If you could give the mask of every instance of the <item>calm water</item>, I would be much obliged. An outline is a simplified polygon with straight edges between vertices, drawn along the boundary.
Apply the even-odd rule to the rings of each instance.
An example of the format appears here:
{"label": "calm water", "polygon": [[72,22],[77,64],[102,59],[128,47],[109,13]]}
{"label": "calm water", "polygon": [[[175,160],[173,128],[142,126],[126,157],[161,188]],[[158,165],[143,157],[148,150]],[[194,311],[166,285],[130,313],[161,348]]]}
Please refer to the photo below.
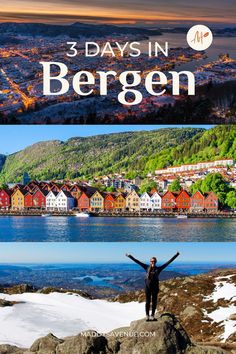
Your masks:
{"label": "calm water", "polygon": [[179,219],[149,218],[94,217],[83,219],[72,217],[52,217],[44,218],[42,217],[0,216],[0,242],[33,241],[49,242],[62,241],[89,241],[93,242],[136,241],[158,241],[184,242],[188,241],[197,242],[201,241],[206,242],[220,241],[224,242],[231,241],[236,241],[236,223],[235,219]]}
{"label": "calm water", "polygon": [[[236,37],[229,38],[225,37],[214,37],[212,45],[205,51],[208,57],[205,59],[182,64],[183,65],[178,66],[178,71],[183,70],[188,70],[192,71],[197,69],[200,66],[209,62],[217,59],[220,54],[224,53],[228,53],[234,59],[236,59]],[[140,48],[144,53],[147,52],[148,42],[157,42],[164,47],[165,42],[169,42],[168,43],[169,48],[183,47],[184,48],[188,47],[186,39],[186,33],[163,33],[163,36],[151,36],[150,39],[140,42],[141,44]]]}

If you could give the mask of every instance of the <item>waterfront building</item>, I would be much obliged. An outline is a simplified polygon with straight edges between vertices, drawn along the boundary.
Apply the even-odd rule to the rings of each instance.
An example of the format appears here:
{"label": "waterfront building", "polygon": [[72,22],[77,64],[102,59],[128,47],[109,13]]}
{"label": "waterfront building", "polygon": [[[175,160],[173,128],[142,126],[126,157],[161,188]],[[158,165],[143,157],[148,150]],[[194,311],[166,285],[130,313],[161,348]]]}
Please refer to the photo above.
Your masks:
{"label": "waterfront building", "polygon": [[203,211],[205,206],[205,200],[204,195],[199,191],[197,191],[192,195],[191,200],[191,211],[196,212]]}
{"label": "waterfront building", "polygon": [[17,188],[14,192],[11,197],[11,208],[14,210],[21,210],[25,208],[25,196],[28,192],[22,188]]}
{"label": "waterfront building", "polygon": [[62,211],[66,212],[74,208],[75,204],[75,200],[71,194],[67,191],[61,190],[56,197],[55,204],[55,209],[59,211]]}
{"label": "waterfront building", "polygon": [[51,211],[55,210],[56,204],[56,198],[58,194],[58,192],[55,192],[51,191],[47,194],[46,199],[46,210],[50,210]]}
{"label": "waterfront building", "polygon": [[152,206],[151,199],[151,195],[150,197],[149,193],[146,192],[144,193],[140,196],[140,210],[144,210],[148,211],[151,210]]}
{"label": "waterfront building", "polygon": [[0,190],[0,209],[9,209],[11,206],[11,199],[12,191],[8,189],[4,189]]}
{"label": "waterfront building", "polygon": [[104,209],[104,199],[105,195],[101,192],[97,191],[91,196],[90,201],[90,210],[93,211],[97,212],[105,210]]}
{"label": "waterfront building", "polygon": [[214,192],[210,192],[206,194],[205,198],[205,202],[204,206],[206,211],[209,212],[216,212],[218,209],[218,205],[219,201],[218,198]]}
{"label": "waterfront building", "polygon": [[48,194],[49,193],[45,190],[38,189],[34,192],[33,197],[33,206],[34,208],[45,209],[46,207],[46,197]]}
{"label": "waterfront building", "polygon": [[115,198],[116,198],[115,194],[111,193],[107,193],[105,194],[104,203],[104,210],[111,210],[115,209]]}
{"label": "waterfront building", "polygon": [[162,208],[162,199],[161,195],[157,192],[154,192],[152,195],[150,201],[151,199],[151,209],[152,211],[159,210]]}
{"label": "waterfront building", "polygon": [[130,211],[140,211],[140,198],[138,194],[135,190],[133,190],[127,195],[126,200],[126,208]]}
{"label": "waterfront building", "polygon": [[126,207],[126,200],[124,195],[120,193],[120,194],[117,195],[115,199],[115,203],[114,208],[119,211],[124,211]]}
{"label": "waterfront building", "polygon": [[27,192],[26,196],[25,194],[24,207],[27,209],[29,209],[33,207],[33,194],[31,192]]}
{"label": "waterfront building", "polygon": [[162,196],[162,209],[167,210],[172,210],[176,209],[176,198],[178,194],[174,192],[168,191]]}
{"label": "waterfront building", "polygon": [[176,206],[178,210],[186,210],[190,209],[191,205],[191,198],[188,192],[184,190],[183,190],[177,195],[176,200]]}

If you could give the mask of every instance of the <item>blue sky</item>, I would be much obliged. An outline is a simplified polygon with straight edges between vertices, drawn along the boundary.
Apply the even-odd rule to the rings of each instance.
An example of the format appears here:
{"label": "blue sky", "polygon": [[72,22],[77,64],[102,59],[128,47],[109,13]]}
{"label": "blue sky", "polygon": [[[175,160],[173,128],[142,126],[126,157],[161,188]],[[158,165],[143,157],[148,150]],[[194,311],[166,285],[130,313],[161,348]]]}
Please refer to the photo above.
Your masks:
{"label": "blue sky", "polygon": [[156,256],[160,262],[167,260],[179,251],[181,255],[178,259],[178,262],[200,262],[235,263],[236,243],[196,243],[192,242],[186,243],[153,243],[149,242],[141,243],[137,242],[133,243],[124,242],[110,243],[88,243],[26,243],[1,243],[0,252],[0,263],[85,263],[126,263],[130,261],[125,257],[125,253],[130,253],[141,260],[148,261],[152,256]]}
{"label": "blue sky", "polygon": [[[74,125],[47,125],[49,126],[41,125],[21,125],[17,126],[11,125],[9,126],[1,126],[0,129],[1,134],[0,145],[0,154],[9,154],[20,150],[36,142],[48,140],[66,140],[69,138],[77,136],[90,136],[100,134],[116,133],[119,132],[129,131],[152,130],[167,127],[180,127],[182,126],[161,125],[157,126],[153,125],[96,125],[92,126],[84,125],[86,126]],[[190,127],[203,127],[208,129],[213,126],[202,126],[194,125]]]}

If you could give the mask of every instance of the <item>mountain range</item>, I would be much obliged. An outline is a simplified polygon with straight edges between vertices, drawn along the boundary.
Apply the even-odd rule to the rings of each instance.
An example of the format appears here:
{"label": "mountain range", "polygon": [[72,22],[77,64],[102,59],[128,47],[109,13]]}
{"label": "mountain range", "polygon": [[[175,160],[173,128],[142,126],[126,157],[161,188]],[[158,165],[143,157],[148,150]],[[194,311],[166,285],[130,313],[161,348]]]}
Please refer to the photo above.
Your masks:
{"label": "mountain range", "polygon": [[65,141],[54,140],[36,143],[20,151],[7,156],[0,155],[0,182],[20,182],[23,174],[26,170],[31,178],[41,180],[86,178],[113,173],[125,172],[127,177],[132,178],[137,175],[145,177],[147,173],[156,171],[154,169],[185,163],[192,163],[223,158],[232,158],[236,161],[236,125],[217,126],[207,130],[202,128],[167,128],[150,131],[129,132],[99,135],[88,137],[75,137]]}
{"label": "mountain range", "polygon": [[150,29],[132,27],[118,26],[107,24],[89,24],[77,22],[73,24],[69,25],[57,25],[38,23],[24,23],[6,22],[4,23],[0,23],[0,29],[1,37],[3,33],[4,34],[18,36],[18,35],[31,36],[55,37],[60,36],[67,36],[73,38],[77,38],[81,36],[90,37],[103,37],[107,35],[122,35],[126,34],[151,36],[152,35],[159,35],[161,34],[160,30],[156,29],[148,30]]}

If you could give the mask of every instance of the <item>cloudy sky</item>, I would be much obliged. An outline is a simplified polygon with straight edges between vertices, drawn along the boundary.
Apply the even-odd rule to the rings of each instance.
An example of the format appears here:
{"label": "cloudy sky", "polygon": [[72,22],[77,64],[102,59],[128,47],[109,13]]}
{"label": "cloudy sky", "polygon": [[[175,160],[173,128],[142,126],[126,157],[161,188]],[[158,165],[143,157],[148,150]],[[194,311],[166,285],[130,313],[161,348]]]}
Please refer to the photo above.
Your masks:
{"label": "cloudy sky", "polygon": [[2,2],[0,10],[0,21],[26,21],[37,22],[60,23],[71,23],[76,21],[109,22],[120,24],[124,23],[131,24],[165,24],[179,25],[183,23],[188,24],[192,24],[193,22],[223,24],[236,23],[236,0],[200,0],[196,1],[182,0],[121,0],[117,2],[110,0],[42,0],[38,1],[26,0],[9,0],[11,1]]}

